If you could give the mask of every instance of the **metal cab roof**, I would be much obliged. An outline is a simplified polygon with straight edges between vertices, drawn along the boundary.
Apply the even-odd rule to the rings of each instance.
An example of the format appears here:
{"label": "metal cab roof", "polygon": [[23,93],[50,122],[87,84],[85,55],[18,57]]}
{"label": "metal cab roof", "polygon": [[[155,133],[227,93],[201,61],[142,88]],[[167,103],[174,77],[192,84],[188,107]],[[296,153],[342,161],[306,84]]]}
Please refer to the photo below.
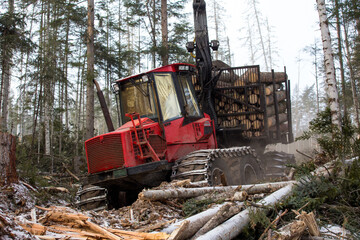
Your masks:
{"label": "metal cab roof", "polygon": [[176,64],[172,64],[168,65],[153,69],[149,71],[134,75],[121,79],[114,81],[117,82],[122,82],[132,78],[142,77],[140,76],[151,73],[162,72],[174,72],[178,71],[179,66],[189,66],[193,68],[197,67],[196,66],[191,64],[185,63],[174,63]]}

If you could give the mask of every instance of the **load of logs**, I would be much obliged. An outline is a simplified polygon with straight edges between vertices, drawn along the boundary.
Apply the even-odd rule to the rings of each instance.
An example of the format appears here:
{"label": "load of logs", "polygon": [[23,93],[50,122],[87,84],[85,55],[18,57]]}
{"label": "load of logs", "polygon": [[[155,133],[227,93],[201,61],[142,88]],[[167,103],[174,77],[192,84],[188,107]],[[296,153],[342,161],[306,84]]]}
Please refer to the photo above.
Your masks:
{"label": "load of logs", "polygon": [[[287,75],[283,72],[260,72],[258,65],[249,67],[227,68],[222,70],[213,95],[218,124],[219,128],[236,128],[241,130],[243,137],[247,138],[258,137],[263,135],[266,127],[270,131],[276,131],[276,107],[277,109],[280,132],[286,132],[288,129],[287,120],[288,122],[287,109],[287,91],[286,87]],[[193,78],[193,83],[196,91],[200,93],[201,87],[197,80]]]}

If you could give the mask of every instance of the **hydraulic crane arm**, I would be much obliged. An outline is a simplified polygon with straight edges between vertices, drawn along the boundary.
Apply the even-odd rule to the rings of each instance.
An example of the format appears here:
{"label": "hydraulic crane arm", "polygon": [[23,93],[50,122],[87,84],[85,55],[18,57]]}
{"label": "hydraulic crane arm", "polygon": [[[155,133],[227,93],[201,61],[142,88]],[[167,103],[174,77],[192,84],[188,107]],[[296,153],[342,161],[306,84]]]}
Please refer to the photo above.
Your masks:
{"label": "hydraulic crane arm", "polygon": [[192,52],[195,48],[196,58],[196,64],[198,72],[198,76],[201,87],[200,100],[203,111],[207,112],[217,123],[216,114],[213,105],[211,96],[212,90],[216,83],[216,79],[212,75],[212,62],[210,48],[211,48],[215,51],[218,49],[219,43],[217,40],[212,40],[210,44],[209,40],[207,24],[206,7],[205,0],[194,0],[193,3],[194,20],[195,34],[195,46],[193,42],[187,42],[187,51]]}
{"label": "hydraulic crane arm", "polygon": [[193,4],[194,16],[195,37],[196,43],[196,65],[198,69],[199,73],[200,81],[203,85],[203,87],[206,87],[211,78],[212,59],[211,58],[210,47],[208,33],[207,23],[206,8],[206,4],[204,0],[194,0]]}

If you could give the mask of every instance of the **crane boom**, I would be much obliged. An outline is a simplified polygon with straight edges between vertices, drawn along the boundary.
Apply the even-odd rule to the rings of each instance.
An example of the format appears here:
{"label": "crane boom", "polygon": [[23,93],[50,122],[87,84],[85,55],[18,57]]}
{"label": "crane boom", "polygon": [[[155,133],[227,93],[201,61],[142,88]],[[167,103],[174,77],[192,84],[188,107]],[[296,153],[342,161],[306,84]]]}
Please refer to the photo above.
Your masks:
{"label": "crane boom", "polygon": [[193,3],[194,23],[195,33],[195,46],[193,42],[188,42],[187,47],[188,51],[191,52],[195,49],[196,66],[198,71],[198,78],[201,85],[201,92],[199,95],[199,101],[201,104],[203,111],[209,114],[214,121],[217,122],[216,112],[215,111],[213,101],[211,97],[213,87],[216,85],[216,77],[212,76],[212,61],[210,49],[211,48],[215,51],[218,49],[219,43],[216,39],[209,42],[208,30],[207,25],[206,4],[204,0],[194,0]]}

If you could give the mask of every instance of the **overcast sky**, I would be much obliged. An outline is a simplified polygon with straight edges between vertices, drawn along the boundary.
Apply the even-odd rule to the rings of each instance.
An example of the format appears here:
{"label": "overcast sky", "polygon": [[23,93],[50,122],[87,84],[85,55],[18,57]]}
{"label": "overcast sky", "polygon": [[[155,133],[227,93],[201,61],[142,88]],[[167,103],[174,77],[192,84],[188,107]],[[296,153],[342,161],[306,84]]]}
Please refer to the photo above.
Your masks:
{"label": "overcast sky", "polygon": [[[258,9],[263,18],[267,18],[273,32],[275,48],[279,49],[276,58],[277,66],[274,71],[282,71],[284,66],[286,66],[288,75],[291,81],[292,89],[298,81],[302,90],[306,85],[311,85],[316,81],[313,72],[312,57],[302,50],[307,46],[313,45],[316,38],[320,40],[320,34],[318,20],[318,14],[316,10],[316,0],[258,0],[259,4]],[[226,22],[226,30],[230,38],[230,43],[234,57],[234,61],[233,66],[245,65],[249,64],[249,54],[246,47],[242,45],[239,39],[245,36],[238,30],[247,25],[244,19],[245,13],[250,11],[247,4],[248,0],[221,0],[223,6],[226,12],[224,19]],[[211,0],[207,0],[208,13],[212,4]],[[216,37],[210,35],[210,40]],[[261,66],[265,64],[258,62]],[[299,66],[298,59],[301,59]],[[208,22],[211,23],[209,18]]]}

